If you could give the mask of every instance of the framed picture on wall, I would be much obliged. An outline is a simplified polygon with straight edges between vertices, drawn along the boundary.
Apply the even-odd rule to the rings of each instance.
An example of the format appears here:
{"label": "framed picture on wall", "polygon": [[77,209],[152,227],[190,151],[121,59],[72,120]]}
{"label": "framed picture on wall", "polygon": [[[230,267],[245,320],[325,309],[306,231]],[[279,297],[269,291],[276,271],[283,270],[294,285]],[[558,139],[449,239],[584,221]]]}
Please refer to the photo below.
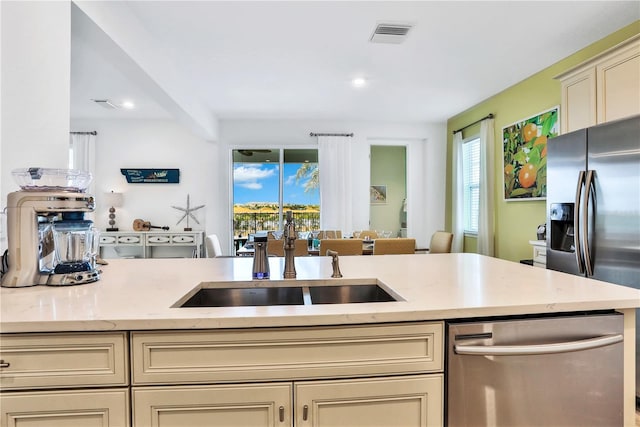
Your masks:
{"label": "framed picture on wall", "polygon": [[546,199],[547,184],[546,180],[547,172],[547,139],[557,136],[559,132],[559,105],[527,118],[520,120],[507,126],[502,129],[503,149],[503,157],[504,197],[505,201],[524,200],[541,200]]}
{"label": "framed picture on wall", "polygon": [[370,188],[370,204],[387,204],[387,185],[372,185]]}

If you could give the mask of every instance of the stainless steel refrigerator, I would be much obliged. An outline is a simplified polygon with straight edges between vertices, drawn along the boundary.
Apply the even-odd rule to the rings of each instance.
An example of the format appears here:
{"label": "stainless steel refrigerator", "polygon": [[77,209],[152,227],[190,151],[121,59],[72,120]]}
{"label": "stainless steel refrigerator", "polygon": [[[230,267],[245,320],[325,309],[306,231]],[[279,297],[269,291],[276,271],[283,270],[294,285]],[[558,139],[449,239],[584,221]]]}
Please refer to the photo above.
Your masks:
{"label": "stainless steel refrigerator", "polygon": [[[547,268],[640,289],[640,115],[629,118],[603,124],[565,134],[549,140],[547,148]],[[638,332],[640,328],[640,309],[636,314],[636,399],[640,397],[640,345]]]}

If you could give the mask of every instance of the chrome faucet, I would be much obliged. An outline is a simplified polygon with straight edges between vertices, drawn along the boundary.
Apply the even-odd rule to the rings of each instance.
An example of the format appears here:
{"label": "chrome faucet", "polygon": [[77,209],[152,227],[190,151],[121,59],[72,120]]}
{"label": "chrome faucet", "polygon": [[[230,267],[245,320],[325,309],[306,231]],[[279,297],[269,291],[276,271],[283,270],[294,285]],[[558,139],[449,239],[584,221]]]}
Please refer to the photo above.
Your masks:
{"label": "chrome faucet", "polygon": [[296,278],[295,259],[294,253],[295,251],[295,243],[296,237],[295,224],[292,217],[292,211],[286,211],[286,222],[284,228],[284,241],[285,263],[283,276],[285,279],[290,278]]}
{"label": "chrome faucet", "polygon": [[329,249],[326,253],[327,256],[331,256],[332,258],[332,264],[333,272],[331,277],[334,278],[339,278],[343,277],[339,267],[339,263],[338,252]]}

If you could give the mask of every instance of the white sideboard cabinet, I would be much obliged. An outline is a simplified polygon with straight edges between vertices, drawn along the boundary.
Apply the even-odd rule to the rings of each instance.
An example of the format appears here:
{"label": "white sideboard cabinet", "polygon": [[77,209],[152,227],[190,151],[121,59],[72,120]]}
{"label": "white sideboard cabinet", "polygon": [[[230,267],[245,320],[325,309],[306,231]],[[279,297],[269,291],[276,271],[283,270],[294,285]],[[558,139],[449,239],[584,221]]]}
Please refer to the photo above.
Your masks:
{"label": "white sideboard cabinet", "polygon": [[640,114],[640,35],[637,35],[572,68],[555,77],[561,82],[561,107],[560,111],[561,119],[561,134],[602,123],[634,115]]}
{"label": "white sideboard cabinet", "polygon": [[133,258],[167,258],[172,257],[176,258],[191,257],[197,258],[204,256],[203,249],[204,231],[177,232],[169,231],[151,231],[147,232],[131,231],[119,231],[117,232],[101,232],[100,239],[100,254],[102,258],[118,258],[122,257]]}

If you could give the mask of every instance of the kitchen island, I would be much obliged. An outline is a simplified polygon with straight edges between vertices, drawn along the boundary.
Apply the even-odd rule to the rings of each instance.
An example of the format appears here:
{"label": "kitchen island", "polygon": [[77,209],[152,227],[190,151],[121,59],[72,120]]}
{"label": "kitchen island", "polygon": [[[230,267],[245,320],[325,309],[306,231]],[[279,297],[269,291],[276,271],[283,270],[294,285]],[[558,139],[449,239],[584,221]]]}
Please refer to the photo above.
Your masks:
{"label": "kitchen island", "polygon": [[[168,399],[172,402],[218,401],[223,396],[256,394],[256,400],[273,402],[264,408],[266,416],[289,425],[303,425],[320,406],[302,405],[307,395],[325,393],[324,387],[343,388],[345,394],[382,387],[376,381],[384,380],[402,389],[433,387],[429,415],[420,413],[429,424],[442,423],[442,408],[443,358],[443,322],[450,319],[591,311],[616,309],[625,315],[625,421],[633,425],[634,410],[635,328],[635,307],[640,307],[640,291],[502,260],[471,254],[348,256],[339,258],[343,279],[330,279],[332,269],[330,257],[296,257],[297,280],[287,281],[293,283],[325,279],[328,284],[374,278],[394,295],[398,301],[349,304],[316,304],[228,307],[174,307],[204,282],[217,286],[214,282],[243,282],[245,286],[265,287],[281,285],[284,258],[270,258],[271,281],[251,281],[252,258],[111,260],[103,269],[100,282],[70,287],[1,288],[0,293],[0,330],[2,334],[2,359],[9,359],[8,340],[19,337],[14,346],[34,357],[32,337],[37,337],[39,347],[50,336],[52,349],[94,349],[94,369],[103,357],[109,361],[101,376],[115,375],[113,379],[100,383],[97,372],[84,383],[60,381],[60,371],[38,383],[31,372],[24,381],[13,377],[11,367],[2,369],[3,400],[32,405],[43,393],[54,394],[74,393],[85,397],[98,392],[101,399],[119,399],[122,412],[133,411],[135,425],[151,422],[142,413]],[[75,344],[73,339],[97,339],[103,335],[111,343]],[[212,352],[227,360],[219,366],[210,363]],[[365,359],[374,349],[384,356]],[[127,400],[127,387],[132,388],[133,402]],[[264,363],[251,358],[261,352]],[[58,337],[72,343],[61,347]],[[272,398],[258,397],[265,393],[283,398]],[[321,355],[325,359],[309,358],[308,354]],[[111,425],[118,425],[112,412]],[[68,391],[46,391],[66,387]],[[279,358],[293,357],[284,363]]]}

